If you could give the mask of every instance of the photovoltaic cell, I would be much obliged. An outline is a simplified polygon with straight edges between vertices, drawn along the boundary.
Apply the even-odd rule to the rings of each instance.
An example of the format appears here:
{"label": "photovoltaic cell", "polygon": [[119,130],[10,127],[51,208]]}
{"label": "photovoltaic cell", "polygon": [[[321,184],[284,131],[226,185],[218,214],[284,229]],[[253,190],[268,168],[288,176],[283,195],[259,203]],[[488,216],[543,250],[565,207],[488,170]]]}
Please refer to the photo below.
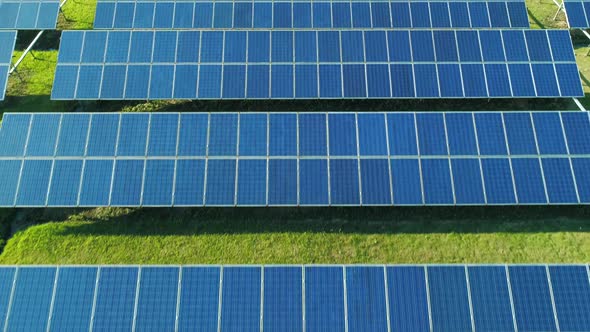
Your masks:
{"label": "photovoltaic cell", "polygon": [[[587,116],[572,112],[428,113],[213,113],[155,113],[123,114],[95,113],[30,115],[26,114],[6,114],[0,133],[0,168],[6,176],[0,183],[1,206],[161,206],[376,205],[584,204],[589,201],[590,163],[586,157],[586,130],[590,125]],[[52,143],[48,144],[41,139],[47,132]]]}
{"label": "photovoltaic cell", "polygon": [[[63,33],[52,97],[57,100],[82,99],[170,99],[174,97],[185,99],[220,99],[414,98],[574,97],[583,95],[569,33],[565,30],[542,31],[526,30],[404,30],[388,31],[376,29],[342,30],[335,31],[295,30],[226,31],[222,30],[132,30],[110,31],[67,31]],[[115,55],[128,48],[129,54]]]}

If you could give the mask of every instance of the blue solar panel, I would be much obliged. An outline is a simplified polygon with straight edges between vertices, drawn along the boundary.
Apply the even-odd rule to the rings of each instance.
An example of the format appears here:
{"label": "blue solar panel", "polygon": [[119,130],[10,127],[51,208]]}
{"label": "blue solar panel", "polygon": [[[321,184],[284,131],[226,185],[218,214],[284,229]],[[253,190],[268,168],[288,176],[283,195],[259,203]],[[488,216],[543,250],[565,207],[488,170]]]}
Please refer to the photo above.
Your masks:
{"label": "blue solar panel", "polygon": [[55,153],[55,147],[60,125],[60,114],[34,114],[32,119],[31,128],[31,133],[28,138],[27,143],[27,149],[25,153],[26,156],[53,156]]}
{"label": "blue solar panel", "polygon": [[221,205],[234,205],[235,200],[236,168],[236,161],[227,159],[217,159],[213,160],[209,160],[207,164],[205,200],[205,204],[214,206]]}
{"label": "blue solar panel", "polygon": [[425,271],[424,267],[416,267],[406,266],[404,267],[386,267],[387,277],[390,322],[391,326],[391,330],[400,331],[429,331],[430,329],[428,294],[426,288],[426,284]]}
{"label": "blue solar panel", "polygon": [[590,163],[584,158],[572,158],[572,164],[577,184],[579,185],[578,192],[579,198],[581,202],[585,203],[590,201],[590,186],[587,185],[590,184]]}
{"label": "blue solar panel", "polygon": [[502,266],[490,266],[484,267],[468,266],[469,281],[473,311],[473,318],[476,331],[506,331],[515,329],[512,313],[512,308],[506,268]]}
{"label": "blue solar panel", "polygon": [[[466,8],[468,2],[462,1],[439,2],[433,3],[426,2],[410,3],[409,12],[407,2],[354,1],[353,3],[320,1],[312,4],[306,1],[297,1],[292,4],[266,1],[254,4],[228,1],[217,2],[183,1],[174,1],[158,2],[155,6],[153,1],[132,2],[107,0],[98,2],[94,23],[94,29],[151,28],[173,28],[177,29],[196,28],[270,28],[279,29],[302,28],[382,28],[403,27],[407,28],[432,27],[489,27],[488,9],[492,20],[492,27],[530,27],[523,2],[517,1],[483,2],[478,4],[477,10],[466,11],[448,10],[455,4],[460,4]],[[485,18],[487,24],[475,24]],[[406,12],[399,13],[400,5]],[[403,15],[411,15],[412,20]],[[457,19],[460,12],[462,20]],[[475,23],[469,25],[470,20]]]}
{"label": "blue solar panel", "polygon": [[512,161],[512,168],[514,177],[514,181],[519,202],[527,204],[530,203],[547,203],[547,198],[545,192],[543,178],[541,171],[540,163],[538,159],[530,158],[514,158]]}
{"label": "blue solar panel", "polygon": [[15,268],[4,268],[0,270],[0,322],[5,322],[7,315],[8,308],[10,303],[10,299],[12,291],[15,278]]}
{"label": "blue solar panel", "polygon": [[387,114],[387,133],[389,137],[389,149],[390,155],[417,155],[417,145],[415,115],[411,113],[400,113],[396,114]]}
{"label": "blue solar panel", "polygon": [[380,330],[383,331],[388,329],[385,292],[384,267],[346,267],[346,274],[347,305],[348,311],[348,331],[376,331]]}
{"label": "blue solar panel", "polygon": [[574,28],[586,29],[590,27],[590,6],[586,0],[568,0],[563,2],[569,27]]}
{"label": "blue solar panel", "polygon": [[364,159],[360,161],[361,192],[363,204],[374,205],[392,205],[389,176],[390,177],[389,163],[387,159]]}
{"label": "blue solar panel", "polygon": [[590,286],[587,268],[583,266],[550,266],[549,270],[551,281],[555,307],[560,329],[568,331],[581,331],[590,329]]}
{"label": "blue solar panel", "polygon": [[419,205],[424,203],[424,194],[421,176],[420,161],[417,159],[393,159],[391,161],[392,187],[394,204],[407,205]]}
{"label": "blue solar panel", "polygon": [[[482,31],[466,30],[402,30],[394,31],[370,30],[306,31],[199,31],[195,30],[87,31],[67,31],[63,35],[52,98],[61,100],[76,99],[169,99],[174,98],[213,99],[405,98],[570,97],[583,95],[569,34],[566,30],[544,31],[521,30]],[[480,63],[480,42],[484,61]],[[555,48],[556,57],[550,56]]]}
{"label": "blue solar panel", "polygon": [[95,293],[97,272],[99,270],[95,267],[65,267],[59,269],[59,274],[55,291],[53,308],[51,318],[50,330],[85,330],[89,328],[92,314],[93,314],[93,302]]}
{"label": "blue solar panel", "polygon": [[[585,189],[590,180],[590,162],[586,162],[590,125],[587,115],[576,112],[429,113],[218,113],[210,114],[172,113],[106,114],[6,114],[0,134],[0,167],[7,176],[0,182],[2,206],[177,206],[358,205],[378,205],[577,204],[590,202],[590,191]],[[47,133],[49,144],[41,139]]]}
{"label": "blue solar panel", "polygon": [[[17,34],[16,31],[0,31],[0,44],[4,46],[0,51],[0,101],[4,100],[6,91],[9,72],[12,60],[12,56],[14,49]],[[0,10],[0,30],[5,19],[2,15],[14,15],[6,11],[15,4],[2,4],[2,10]]]}
{"label": "blue solar panel", "polygon": [[332,204],[341,205],[357,205],[361,203],[359,189],[359,171],[358,160],[350,159],[334,159],[330,161],[330,196]]}
{"label": "blue solar panel", "polygon": [[469,113],[447,113],[445,116],[445,123],[448,135],[449,154],[454,155],[473,155],[478,154],[478,147],[476,139],[473,115]]}
{"label": "blue solar panel", "polygon": [[223,304],[221,311],[221,330],[226,331],[259,331],[261,325],[260,321],[261,317],[261,291],[262,285],[260,268],[252,267],[229,267],[223,269],[222,296],[221,300]]}
{"label": "blue solar panel", "polygon": [[100,269],[96,294],[94,313],[92,321],[92,330],[127,331],[133,328],[135,302],[139,276],[139,268],[106,267]]}
{"label": "blue solar panel", "polygon": [[90,123],[90,114],[63,114],[61,120],[59,136],[57,140],[57,144],[55,152],[55,156],[75,156],[84,155],[85,151],[88,134],[88,130]]}
{"label": "blue solar panel", "polygon": [[121,117],[118,134],[117,156],[146,156],[146,144],[149,121],[149,117],[147,114],[123,113]]}
{"label": "blue solar panel", "polygon": [[447,155],[448,153],[447,146],[446,131],[443,114],[439,113],[420,113],[416,115],[416,120],[420,153],[423,155]]}
{"label": "blue solar panel", "polygon": [[155,114],[150,119],[149,133],[150,132],[149,138],[147,156],[176,156],[177,152],[176,150],[178,131],[178,126],[180,115],[178,114]]}
{"label": "blue solar panel", "polygon": [[420,165],[421,169],[425,204],[429,205],[454,204],[454,196],[452,180],[450,172],[450,159],[422,159]]}
{"label": "blue solar panel", "polygon": [[181,206],[200,205],[204,205],[204,196],[205,170],[205,160],[178,160],[176,167],[174,201],[174,205]]}
{"label": "blue solar panel", "polygon": [[46,204],[47,193],[47,189],[50,181],[52,164],[52,160],[24,160],[22,168],[19,183],[19,189],[17,193],[16,202],[17,205],[26,206],[42,206]]}
{"label": "blue solar panel", "polygon": [[50,30],[56,28],[57,18],[60,5],[59,0],[37,0],[21,1],[7,0],[2,3],[2,10],[0,10],[0,29],[36,30]]}
{"label": "blue solar panel", "polygon": [[268,205],[288,205],[292,206],[297,204],[298,198],[298,191],[297,178],[298,180],[297,160],[279,160],[271,159],[268,163]]}
{"label": "blue solar panel", "polygon": [[147,160],[145,168],[145,173],[142,202],[142,205],[147,206],[170,206],[172,203],[172,196],[174,180],[175,160]]}
{"label": "blue solar panel", "polygon": [[264,296],[263,329],[266,331],[301,331],[303,327],[303,313],[302,290],[303,284],[302,273],[303,269],[299,267],[266,267],[264,270],[264,288],[263,292]]}
{"label": "blue solar panel", "polygon": [[32,114],[11,114],[13,115],[3,117],[2,128],[0,131],[0,139],[2,143],[0,146],[0,155],[5,156],[23,156],[28,136],[28,132],[32,118]]}
{"label": "blue solar panel", "polygon": [[18,160],[0,160],[0,171],[6,178],[0,186],[0,204],[5,206],[9,206],[14,204],[19,178],[20,173],[22,165],[22,161]]}
{"label": "blue solar panel", "polygon": [[536,145],[537,145],[534,132],[531,115],[526,113],[508,113],[503,115],[503,117],[506,134],[510,154],[529,154],[533,155],[538,153]]}
{"label": "blue solar panel", "polygon": [[509,271],[510,281],[513,297],[515,316],[516,322],[519,330],[530,331],[553,331],[557,330],[553,309],[551,296],[545,266],[510,266]]}
{"label": "blue solar panel", "polygon": [[544,158],[541,160],[545,179],[545,181],[549,198],[549,202],[554,203],[558,202],[561,203],[567,203],[574,204],[578,202],[577,191],[573,185],[575,181],[571,169],[571,163],[569,159],[565,158]]}
{"label": "blue solar panel", "polygon": [[83,206],[89,206],[108,205],[110,200],[110,196],[112,179],[112,175],[114,167],[114,160],[97,160],[87,159],[84,164],[84,172],[81,185],[78,205]]}
{"label": "blue solar panel", "polygon": [[240,160],[238,164],[238,178],[237,201],[237,205],[257,205],[264,206],[267,204],[266,199],[266,190],[267,182],[266,178],[267,166],[266,160]]}
{"label": "blue solar panel", "polygon": [[120,118],[120,114],[93,114],[91,121],[91,126],[89,131],[87,144],[85,152],[87,156],[107,156],[115,154],[117,144]]}
{"label": "blue solar panel", "polygon": [[428,267],[428,283],[429,289],[432,320],[432,326],[434,330],[451,331],[463,331],[472,330],[472,321],[470,311],[470,305],[466,279],[466,272],[465,267],[460,266],[454,267],[434,267]]}
{"label": "blue solar panel", "polygon": [[484,180],[486,184],[485,189],[488,203],[495,204],[516,204],[516,199],[512,176],[511,164],[509,159],[501,158],[491,158],[489,159],[482,159],[482,172]]}
{"label": "blue solar panel", "polygon": [[176,318],[176,312],[178,292],[179,268],[171,267],[147,267],[141,269],[141,278],[139,288],[139,293],[136,311],[135,324],[135,328],[139,330],[170,330],[174,329]]}
{"label": "blue solar panel", "polygon": [[344,272],[342,267],[305,267],[305,311],[306,315],[305,326],[305,331],[341,331],[345,329],[345,324],[344,320],[345,314],[344,276]]}
{"label": "blue solar panel", "polygon": [[54,288],[54,282],[56,274],[56,268],[52,267],[30,267],[26,268],[19,268],[18,273],[11,296],[12,296],[12,302],[10,306],[10,312],[7,318],[5,328],[9,330],[46,330],[48,321]]}
{"label": "blue solar panel", "polygon": [[145,164],[143,160],[130,160],[120,159],[115,161],[115,168],[113,173],[112,188],[112,192],[110,204],[114,206],[119,206],[140,205],[141,201],[142,187],[143,178]]}
{"label": "blue solar panel", "polygon": [[83,165],[83,160],[56,160],[54,163],[53,168],[47,201],[47,206],[70,206],[77,205],[78,199],[78,193],[80,185]]}
{"label": "blue solar panel", "polygon": [[268,152],[270,156],[288,156],[297,155],[297,116],[294,114],[275,114],[269,114]]}
{"label": "blue solar panel", "polygon": [[214,267],[186,267],[181,270],[182,281],[180,286],[181,290],[178,312],[178,330],[183,332],[188,331],[198,331],[199,329],[207,331],[214,331],[218,329],[218,317],[220,282],[220,268]]}
{"label": "blue solar panel", "polygon": [[483,204],[486,202],[483,188],[483,181],[480,162],[478,159],[452,159],[451,164],[453,174],[459,174],[454,179],[456,204]]}
{"label": "blue solar panel", "polygon": [[516,329],[526,331],[588,331],[590,314],[588,265],[455,265],[399,266],[393,265],[313,266],[290,265],[278,266],[203,266],[90,266],[68,267],[37,266],[0,268],[1,308],[2,322],[8,330],[153,330],[205,331],[234,330],[300,331],[304,325],[306,331],[380,330],[405,331],[451,330],[456,331],[508,331]]}

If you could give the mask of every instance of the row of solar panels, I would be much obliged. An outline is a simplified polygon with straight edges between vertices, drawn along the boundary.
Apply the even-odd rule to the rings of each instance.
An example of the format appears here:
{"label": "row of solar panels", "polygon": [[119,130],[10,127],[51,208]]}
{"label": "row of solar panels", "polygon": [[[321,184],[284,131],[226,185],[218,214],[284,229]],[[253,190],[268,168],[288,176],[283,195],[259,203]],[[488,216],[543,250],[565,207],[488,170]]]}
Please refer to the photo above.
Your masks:
{"label": "row of solar panels", "polygon": [[26,1],[4,0],[0,2],[0,29],[20,29],[18,30],[35,29],[41,30],[48,29],[55,29],[60,5],[59,0],[36,0]]}
{"label": "row of solar panels", "polygon": [[173,1],[116,1],[112,2],[98,2],[94,23],[94,29],[136,29],[155,28],[159,29],[216,28],[254,29],[329,28],[498,28],[529,28],[529,23],[525,3],[521,1],[496,2],[438,1],[429,2],[401,1],[358,1],[349,2],[316,1],[274,2],[270,1],[228,2],[219,1],[199,2]]}
{"label": "row of solar panels", "polygon": [[396,331],[590,331],[590,286],[587,265],[532,265],[376,266],[207,266],[189,267],[158,266],[128,267],[124,266],[34,267],[0,267],[0,284],[1,320],[7,331],[63,331],[67,330],[156,331]]}
{"label": "row of solar panels", "polygon": [[375,157],[471,157],[475,156],[486,157],[574,156],[579,157],[590,155],[590,123],[586,112],[487,112],[365,113],[318,113],[34,113],[5,113],[0,131],[0,158],[71,157],[180,157],[184,158],[215,157]]}
{"label": "row of solar panels", "polygon": [[195,206],[402,205],[585,204],[590,202],[590,123],[586,112],[541,112],[537,113],[358,113],[204,114],[72,114],[6,115],[0,135],[2,150],[0,192],[0,206]]}
{"label": "row of solar panels", "polygon": [[12,58],[12,54],[14,50],[16,40],[17,32],[15,31],[0,31],[0,97],[0,101],[4,100],[8,80],[8,76],[11,64]]}
{"label": "row of solar panels", "polygon": [[225,99],[362,98],[408,98],[561,97],[582,96],[583,92],[569,34],[567,30],[503,30],[485,31],[463,30],[395,30],[353,30],[349,31],[71,31],[63,32],[52,94],[54,100],[83,99]]}
{"label": "row of solar panels", "polygon": [[586,29],[590,28],[590,1],[586,0],[569,0],[564,2],[568,23],[570,28],[577,28]]}

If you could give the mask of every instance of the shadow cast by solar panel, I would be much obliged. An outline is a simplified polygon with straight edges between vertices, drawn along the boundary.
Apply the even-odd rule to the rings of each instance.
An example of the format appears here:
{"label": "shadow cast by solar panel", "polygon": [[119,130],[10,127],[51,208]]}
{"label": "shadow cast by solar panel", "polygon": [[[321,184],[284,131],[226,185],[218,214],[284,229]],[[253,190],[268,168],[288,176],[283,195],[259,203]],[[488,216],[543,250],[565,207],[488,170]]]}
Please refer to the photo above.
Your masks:
{"label": "shadow cast by solar panel", "polygon": [[[53,30],[45,30],[43,34],[43,38],[41,38],[36,42],[34,46],[34,50],[57,50],[59,47],[61,31]],[[17,39],[15,46],[15,51],[22,51],[26,49],[31,43],[38,34],[40,30],[22,30],[18,32]]]}
{"label": "shadow cast by solar panel", "polygon": [[[96,7],[96,1],[90,1],[68,0],[64,6],[65,11],[60,10],[58,17],[57,25],[57,29],[68,29],[72,25],[84,26],[90,28],[92,27],[94,19],[94,12],[90,15],[90,19],[88,20],[74,19],[83,15],[66,14],[68,7],[74,7],[81,11],[82,11],[81,7]],[[89,9],[93,11],[96,9],[92,8],[93,9]],[[89,10],[88,8],[84,10]]]}
{"label": "shadow cast by solar panel", "polygon": [[485,233],[505,232],[512,233],[590,232],[590,207],[580,206],[538,206],[534,207],[409,207],[399,208],[377,207],[338,208],[161,208],[88,210],[76,209],[27,209],[19,210],[20,220],[37,220],[41,223],[53,220],[66,220],[75,215],[75,220],[85,220],[89,223],[70,225],[66,223],[62,229],[63,236],[75,234],[156,236],[177,235],[222,234],[250,234],[291,232],[381,234]]}
{"label": "shadow cast by solar panel", "polygon": [[527,9],[528,16],[535,24],[539,26],[540,29],[546,29],[545,23],[544,25],[533,13],[532,13],[530,9]]}
{"label": "shadow cast by solar panel", "polygon": [[139,107],[143,105],[155,105],[156,107],[145,106],[148,110],[164,112],[258,112],[284,112],[311,111],[334,112],[350,111],[365,112],[394,111],[489,111],[536,110],[572,110],[569,100],[559,99],[479,99],[466,101],[462,99],[435,99],[413,100],[386,99],[372,100],[348,100],[344,99],[332,100],[315,100],[209,100],[187,101],[178,100],[173,102],[160,101],[156,102],[132,101],[123,102],[119,101],[106,101],[88,102],[80,105],[80,110],[87,111],[105,111],[120,110],[122,106]]}

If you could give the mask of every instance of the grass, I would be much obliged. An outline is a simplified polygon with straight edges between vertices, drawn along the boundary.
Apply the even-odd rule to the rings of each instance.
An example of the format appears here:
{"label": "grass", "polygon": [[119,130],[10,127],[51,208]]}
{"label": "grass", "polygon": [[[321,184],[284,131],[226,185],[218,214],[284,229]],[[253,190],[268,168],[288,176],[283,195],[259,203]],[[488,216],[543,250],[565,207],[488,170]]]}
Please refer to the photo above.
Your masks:
{"label": "grass", "polygon": [[[480,263],[585,262],[590,261],[590,226],[587,209],[579,207],[485,208],[304,209],[118,209],[104,208],[87,210],[39,209],[10,210],[9,221],[0,226],[10,225],[12,232],[0,257],[1,264],[235,264],[258,263]],[[550,100],[451,102],[444,101],[424,102],[407,101],[345,102],[250,102],[54,102],[49,99],[57,55],[59,32],[46,32],[33,55],[27,56],[18,69],[18,75],[10,76],[7,101],[0,103],[1,112],[92,111],[265,111],[272,109],[289,111],[340,110],[491,110],[520,109],[576,109],[574,103]],[[58,29],[91,29],[96,0],[68,0],[59,19]],[[527,0],[531,25],[535,28],[562,28],[566,26],[563,12],[555,22],[553,18],[556,9],[551,0]],[[590,108],[590,62],[588,40],[576,37],[576,55],[587,97],[582,101]],[[20,32],[15,61],[35,34]]]}
{"label": "grass", "polygon": [[[51,101],[48,97],[50,94],[57,61],[57,52],[53,51],[35,51],[31,54],[29,54],[19,66],[17,72],[10,77],[7,90],[7,95],[11,96],[10,100],[5,103],[6,105],[2,109],[3,112],[29,112],[58,111],[62,110],[62,103]],[[14,58],[17,59],[22,55],[23,51],[14,51]]]}
{"label": "grass", "polygon": [[[590,225],[587,221],[587,209],[575,207],[561,208],[468,208],[324,209],[98,209],[83,211],[21,211],[18,219],[22,228],[8,241],[0,259],[1,264],[250,264],[355,263],[485,263],[586,262],[590,260]],[[33,220],[43,223],[34,226],[26,225]]]}
{"label": "grass", "polygon": [[86,29],[92,29],[94,19],[97,0],[67,0],[66,4],[62,8],[62,13],[59,18],[57,28],[61,30]]}

